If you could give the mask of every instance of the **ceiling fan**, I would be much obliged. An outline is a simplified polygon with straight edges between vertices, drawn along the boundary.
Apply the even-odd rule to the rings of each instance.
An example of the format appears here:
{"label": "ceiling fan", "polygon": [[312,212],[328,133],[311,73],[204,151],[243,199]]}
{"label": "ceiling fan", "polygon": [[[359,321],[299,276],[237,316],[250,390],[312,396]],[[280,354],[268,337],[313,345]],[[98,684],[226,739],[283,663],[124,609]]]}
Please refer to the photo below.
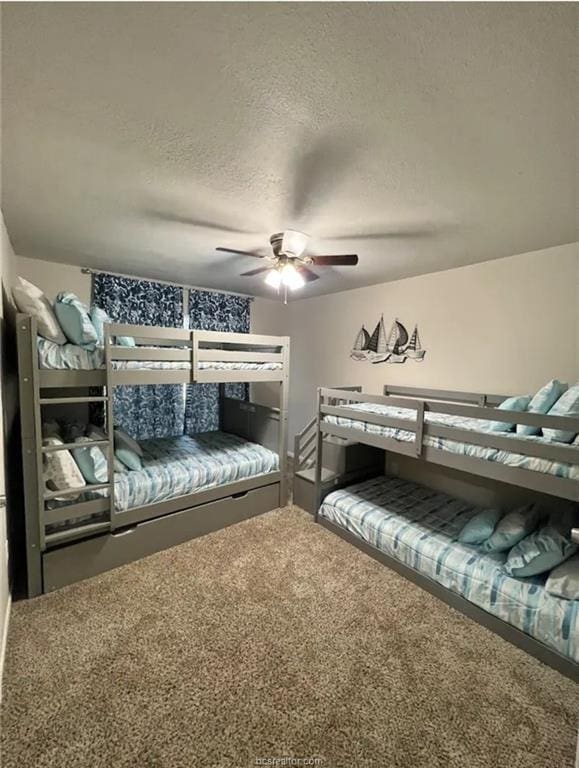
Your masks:
{"label": "ceiling fan", "polygon": [[267,273],[264,281],[271,287],[279,291],[283,289],[285,299],[287,302],[287,289],[294,290],[304,287],[305,283],[319,279],[319,275],[308,268],[312,265],[319,267],[330,266],[356,266],[358,262],[358,256],[354,254],[334,255],[306,255],[305,251],[310,237],[302,232],[287,229],[283,232],[273,234],[270,238],[273,254],[264,256],[255,252],[239,250],[217,246],[216,251],[259,258],[266,261],[267,265],[241,274],[241,276],[253,277],[259,274]]}

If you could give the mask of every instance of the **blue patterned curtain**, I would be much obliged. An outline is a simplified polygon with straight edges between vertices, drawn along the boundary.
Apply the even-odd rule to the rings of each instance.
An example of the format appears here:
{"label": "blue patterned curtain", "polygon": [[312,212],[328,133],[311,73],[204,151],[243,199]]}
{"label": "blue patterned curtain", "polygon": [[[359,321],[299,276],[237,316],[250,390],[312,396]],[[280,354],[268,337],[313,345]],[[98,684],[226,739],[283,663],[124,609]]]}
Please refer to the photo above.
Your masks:
{"label": "blue patterned curtain", "polygon": [[[103,309],[115,322],[181,328],[184,324],[182,287],[104,274],[96,274],[93,279],[93,304]],[[184,418],[184,389],[182,385],[145,385],[141,386],[124,386],[115,388],[114,403],[115,424],[121,427],[137,440],[183,434]]]}
{"label": "blue patterned curtain", "polygon": [[[189,296],[189,327],[193,329],[245,333],[250,332],[250,299],[239,296],[205,291],[191,290]],[[218,430],[220,426],[219,421],[219,384],[194,384],[187,387],[185,414],[185,433],[190,434]],[[225,396],[241,399],[248,399],[248,385],[232,383],[225,386]]]}

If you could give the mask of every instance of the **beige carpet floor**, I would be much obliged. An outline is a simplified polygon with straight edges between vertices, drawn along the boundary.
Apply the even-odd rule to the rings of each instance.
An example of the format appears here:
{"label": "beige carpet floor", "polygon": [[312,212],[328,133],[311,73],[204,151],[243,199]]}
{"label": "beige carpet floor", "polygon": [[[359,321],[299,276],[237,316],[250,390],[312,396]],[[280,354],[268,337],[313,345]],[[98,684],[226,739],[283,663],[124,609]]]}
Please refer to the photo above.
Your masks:
{"label": "beige carpet floor", "polygon": [[453,610],[320,527],[300,510],[276,511],[35,600],[14,604],[7,652],[2,723],[3,768],[190,768],[254,766],[257,758],[322,758],[325,768],[391,768],[564,767],[574,765],[578,709],[576,685]]}

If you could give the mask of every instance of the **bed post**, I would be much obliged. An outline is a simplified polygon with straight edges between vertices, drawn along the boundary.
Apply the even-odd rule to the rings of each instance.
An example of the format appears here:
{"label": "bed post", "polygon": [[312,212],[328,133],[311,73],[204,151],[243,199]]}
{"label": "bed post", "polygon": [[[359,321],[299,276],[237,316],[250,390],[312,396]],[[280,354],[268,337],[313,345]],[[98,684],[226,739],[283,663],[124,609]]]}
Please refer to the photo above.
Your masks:
{"label": "bed post", "polygon": [[321,482],[322,478],[323,440],[323,435],[321,429],[321,407],[323,399],[322,393],[322,389],[318,387],[316,401],[316,453],[315,476],[314,501],[314,521],[318,522],[318,513],[322,498],[322,491]]}
{"label": "bed post", "polygon": [[109,324],[104,324],[104,335],[106,378],[106,430],[108,442],[107,458],[108,470],[109,494],[109,517],[111,530],[115,529],[115,504],[114,481],[114,389],[113,376],[114,372],[111,358],[110,349],[112,341]]}
{"label": "bed post", "polygon": [[198,373],[198,358],[199,344],[197,334],[194,329],[190,329],[191,351],[191,383],[195,383]]}
{"label": "bed post", "polygon": [[224,417],[224,402],[226,394],[225,383],[221,382],[217,384],[218,388],[218,429],[223,431]]}
{"label": "bed post", "polygon": [[18,376],[19,380],[20,422],[22,445],[23,477],[26,549],[27,591],[28,598],[42,594],[42,552],[44,545],[44,486],[42,460],[42,431],[39,399],[38,362],[36,345],[37,329],[35,319],[23,314],[17,315]]}
{"label": "bed post", "polygon": [[280,507],[286,506],[288,502],[288,484],[287,461],[288,437],[288,406],[289,384],[289,364],[290,338],[286,336],[283,339],[283,377],[280,383],[279,438],[279,445],[280,487]]}

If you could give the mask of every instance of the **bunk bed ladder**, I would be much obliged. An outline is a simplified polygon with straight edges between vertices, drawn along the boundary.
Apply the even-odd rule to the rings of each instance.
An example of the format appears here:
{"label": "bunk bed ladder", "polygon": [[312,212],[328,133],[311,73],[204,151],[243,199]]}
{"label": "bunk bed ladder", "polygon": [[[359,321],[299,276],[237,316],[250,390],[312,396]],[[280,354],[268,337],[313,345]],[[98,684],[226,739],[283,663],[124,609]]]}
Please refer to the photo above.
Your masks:
{"label": "bunk bed ladder", "polygon": [[[37,354],[37,324],[35,319],[21,313],[17,317],[17,342],[19,377],[20,416],[22,445],[24,505],[26,549],[27,591],[29,597],[40,595],[48,587],[43,582],[42,556],[45,551],[60,544],[110,529],[110,518],[102,519],[102,515],[109,507],[108,501],[98,497],[91,500],[74,501],[63,506],[55,506],[50,503],[87,492],[107,490],[111,494],[111,482],[101,483],[62,490],[50,490],[45,487],[43,464],[45,455],[59,451],[77,449],[78,444],[69,442],[58,445],[43,446],[42,431],[44,407],[100,402],[107,406],[108,395],[98,396],[79,394],[77,386],[72,387],[70,395],[66,395],[67,387],[59,388],[58,394],[50,397],[50,389],[42,386]],[[84,521],[73,527],[59,528],[60,524],[83,516],[101,515],[101,519]],[[110,448],[110,439],[94,440],[87,444]],[[58,526],[47,534],[47,526]]]}
{"label": "bunk bed ladder", "polygon": [[294,454],[293,459],[294,469],[294,473],[313,467],[315,463],[316,445],[315,447],[316,427],[316,419],[314,416],[299,433],[295,434],[294,443]]}
{"label": "bunk bed ladder", "polygon": [[[41,507],[41,531],[44,535],[42,549],[107,531],[111,528],[111,508],[112,488],[114,475],[111,470],[110,459],[108,465],[108,481],[86,485],[80,488],[53,491],[44,489],[39,495]],[[38,429],[42,430],[42,406],[102,403],[108,413],[109,394],[95,395],[78,395],[50,397],[42,396],[44,391],[40,388],[37,401]],[[64,497],[108,490],[108,499],[98,496],[94,498],[51,509],[46,507],[46,503],[56,499],[60,500]],[[80,525],[44,534],[45,526],[95,514],[102,515],[103,511],[109,513],[104,519],[83,521]],[[40,478],[42,483],[40,487],[45,488],[42,479],[42,456],[55,451],[70,450],[80,447],[78,443],[64,443],[60,445],[42,447],[42,438],[38,441]],[[113,436],[106,419],[106,438],[83,443],[81,447],[99,446],[108,456],[113,449]]]}
{"label": "bunk bed ladder", "polygon": [[[294,469],[294,474],[301,471],[314,468],[316,463],[316,446],[317,416],[314,416],[301,431],[296,434],[294,440],[294,455],[293,459]],[[342,390],[345,392],[362,392],[362,386],[341,386],[333,388]]]}

